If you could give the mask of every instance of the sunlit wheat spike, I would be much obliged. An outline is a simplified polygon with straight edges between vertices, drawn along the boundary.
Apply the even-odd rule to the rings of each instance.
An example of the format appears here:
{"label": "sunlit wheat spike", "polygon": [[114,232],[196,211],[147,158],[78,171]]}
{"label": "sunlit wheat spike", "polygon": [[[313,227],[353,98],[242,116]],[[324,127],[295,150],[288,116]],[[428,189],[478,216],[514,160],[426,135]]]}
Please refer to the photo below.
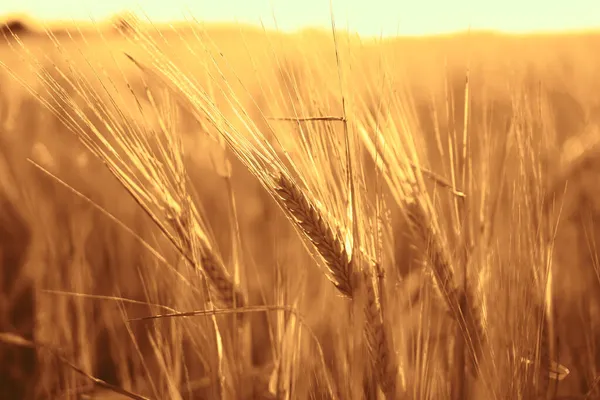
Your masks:
{"label": "sunlit wheat spike", "polygon": [[353,294],[352,276],[353,264],[349,258],[343,242],[340,237],[324,220],[314,206],[300,189],[284,175],[280,175],[275,189],[289,214],[293,216],[295,222],[306,236],[313,244],[325,261],[330,273],[328,277],[342,294],[351,298]]}
{"label": "sunlit wheat spike", "polygon": [[463,294],[455,282],[454,274],[447,255],[443,250],[442,244],[434,229],[430,225],[429,218],[421,204],[413,204],[407,212],[407,216],[411,227],[416,234],[418,239],[424,243],[426,247],[425,252],[434,280],[435,285],[441,298],[463,333],[469,352],[469,372],[474,376],[478,376],[479,363],[481,356],[483,343],[485,339],[485,331],[478,308],[475,305],[475,297],[469,287],[465,288],[464,301],[460,301]]}
{"label": "sunlit wheat spike", "polygon": [[222,301],[228,306],[245,307],[246,303],[245,296],[234,283],[221,261],[217,258],[213,252],[203,249],[201,259],[201,264],[204,271],[209,278],[213,286],[218,297]]}
{"label": "sunlit wheat spike", "polygon": [[375,372],[378,382],[382,390],[389,399],[395,398],[397,383],[397,378],[398,365],[391,341],[387,331],[381,310],[381,304],[376,293],[373,281],[373,274],[367,269],[363,272],[364,286],[366,293],[365,315],[366,319],[365,336]]}
{"label": "sunlit wheat spike", "polygon": [[[176,217],[170,217],[168,220],[182,242],[185,254],[194,265],[192,266],[201,268],[206,275],[211,284],[213,289],[219,300],[229,307],[245,307],[247,303],[244,295],[234,281],[228,271],[219,255],[214,252],[209,245],[202,240],[203,234],[200,225],[186,212],[178,212]],[[198,238],[199,254],[199,261],[198,266],[195,256],[196,243],[195,238]],[[194,238],[190,237],[193,234],[197,236]],[[188,228],[191,226],[195,227],[192,229]]]}
{"label": "sunlit wheat spike", "polygon": [[[333,228],[327,224],[316,208],[298,186],[282,174],[277,181],[276,191],[289,213],[293,216],[295,221],[324,259],[329,270],[328,276],[340,292],[350,298],[354,298],[355,292],[353,277],[355,264],[348,256],[339,234],[335,234]],[[371,358],[376,374],[379,385],[388,398],[394,398],[396,390],[396,382],[397,366],[393,349],[385,328],[380,302],[373,283],[373,277],[369,268],[365,268],[362,274],[366,297],[364,310],[366,318],[365,334]]]}

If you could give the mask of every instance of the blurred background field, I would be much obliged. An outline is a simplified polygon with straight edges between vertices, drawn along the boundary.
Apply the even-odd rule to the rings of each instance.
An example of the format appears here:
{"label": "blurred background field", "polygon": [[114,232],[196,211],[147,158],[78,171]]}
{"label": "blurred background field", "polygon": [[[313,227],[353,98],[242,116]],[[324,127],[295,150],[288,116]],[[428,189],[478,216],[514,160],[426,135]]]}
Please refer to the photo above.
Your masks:
{"label": "blurred background field", "polygon": [[[0,60],[7,66],[0,71],[0,190],[3,205],[0,224],[1,280],[0,331],[14,331],[64,352],[72,362],[96,377],[152,398],[214,398],[214,379],[206,360],[210,319],[204,316],[148,322],[125,322],[131,318],[166,312],[162,305],[181,311],[204,309],[201,280],[184,263],[158,229],[102,164],[8,72],[44,93],[35,71],[57,65],[67,72],[66,53],[102,92],[100,83],[115,82],[123,96],[118,107],[138,107],[122,76],[147,108],[146,83],[157,97],[162,90],[124,56],[124,52],[145,61],[146,57],[134,43],[109,26],[55,34],[61,44],[58,48],[44,32],[22,33],[19,38],[42,63],[37,66],[8,32],[0,48]],[[542,165],[545,194],[562,204],[553,257],[553,296],[559,360],[572,373],[558,385],[557,395],[600,396],[595,381],[600,374],[600,292],[596,246],[599,199],[596,143],[600,140],[600,59],[596,56],[600,34],[516,36],[476,32],[447,36],[374,40],[339,33],[338,47],[350,111],[377,117],[386,106],[391,114],[402,112],[409,131],[426,150],[427,168],[449,179],[449,155],[440,154],[436,132],[443,137],[463,130],[465,79],[469,71],[469,129],[475,143],[491,140],[499,154],[473,154],[474,165],[493,167],[507,141],[519,139],[509,132],[526,128],[539,151]],[[340,368],[340,339],[350,335],[342,321],[343,300],[315,265],[297,235],[273,200],[235,157],[206,134],[206,129],[183,107],[177,113],[177,130],[183,139],[186,165],[197,199],[228,268],[239,266],[238,278],[250,305],[294,305],[323,348],[323,361],[312,346],[303,343],[287,386],[293,398],[325,398],[322,361],[336,381],[351,381],[351,373]],[[307,114],[341,115],[336,52],[331,32],[310,30],[287,34],[240,26],[210,26],[201,29],[183,25],[150,32],[171,60],[210,91],[211,79],[225,79],[257,125],[269,136],[266,117],[290,117],[300,108]],[[0,345],[0,394],[1,398],[82,398],[82,393],[92,393],[89,382],[45,352]],[[276,329],[281,313],[250,313],[252,344],[247,367],[229,384],[228,398],[255,398],[272,394],[273,378],[284,334]],[[391,239],[385,257],[387,274],[397,281],[392,290],[408,303],[423,284],[400,216],[390,210]],[[28,161],[29,157],[131,228],[165,257],[162,263],[120,225]],[[502,196],[497,241],[529,234],[514,229],[515,202]],[[399,306],[398,319],[407,332],[424,322]],[[446,398],[449,389],[441,382],[429,392],[414,392],[410,398]],[[487,183],[493,188],[511,180],[511,166],[488,174],[498,179]],[[207,75],[197,64],[199,59],[218,64],[225,77]],[[227,116],[235,112],[216,89],[213,98]],[[512,268],[521,268],[507,246],[507,253],[497,256]],[[268,121],[274,126],[298,134],[292,121]],[[350,398],[352,384],[340,384],[340,398]],[[438,325],[435,307],[426,308],[425,318]],[[153,128],[158,122],[140,115],[140,123]],[[232,316],[219,316],[220,323],[229,323]],[[116,301],[119,297],[150,304]],[[308,343],[314,339],[303,337],[297,342]],[[229,346],[228,358],[236,357]]]}

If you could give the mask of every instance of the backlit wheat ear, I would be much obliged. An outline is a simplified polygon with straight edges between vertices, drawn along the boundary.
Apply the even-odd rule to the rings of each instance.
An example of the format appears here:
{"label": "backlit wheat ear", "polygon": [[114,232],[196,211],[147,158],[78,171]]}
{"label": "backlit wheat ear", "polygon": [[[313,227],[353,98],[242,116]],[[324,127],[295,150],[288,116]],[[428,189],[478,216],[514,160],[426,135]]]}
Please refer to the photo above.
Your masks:
{"label": "backlit wheat ear", "polygon": [[396,397],[397,373],[398,366],[395,357],[390,337],[387,331],[381,308],[381,304],[376,293],[374,281],[373,282],[374,275],[371,271],[365,270],[363,274],[366,297],[365,314],[367,323],[365,333],[366,339],[377,379],[381,387],[387,398],[391,399]]}
{"label": "backlit wheat ear", "polygon": [[[232,278],[225,268],[222,261],[211,251],[206,251],[209,249],[202,249],[201,264],[204,271],[209,278],[220,300],[222,300],[228,308],[234,306],[239,308],[247,306],[244,294],[240,290],[234,283]],[[245,314],[241,313],[239,314],[240,318]]]}
{"label": "backlit wheat ear", "polygon": [[[234,282],[221,259],[210,247],[203,238],[200,226],[193,216],[193,213],[182,211],[171,210],[170,215],[167,219],[177,234],[182,243],[182,249],[193,264],[194,268],[200,269],[204,272],[210,283],[210,286],[220,301],[227,307],[245,307],[247,303],[244,295]],[[186,210],[195,206],[192,203],[188,202]],[[244,313],[237,314],[242,318]]]}
{"label": "backlit wheat ear", "polygon": [[464,294],[464,301],[460,301],[463,294],[456,284],[455,279],[448,256],[444,252],[442,245],[434,230],[430,225],[429,218],[422,204],[417,202],[412,204],[407,213],[410,225],[420,241],[426,245],[426,255],[429,267],[431,269],[438,292],[452,316],[465,336],[465,341],[469,351],[469,371],[474,377],[478,376],[479,365],[485,333],[480,314],[474,304],[474,296],[469,287]]}
{"label": "backlit wheat ear", "polygon": [[315,207],[298,187],[287,177],[281,174],[277,180],[277,185],[275,189],[286,210],[293,216],[296,223],[301,229],[304,234],[313,244],[324,260],[329,271],[328,277],[342,294],[348,297],[353,298],[353,280],[354,266],[347,253],[343,242],[340,238],[340,234],[327,224]]}
{"label": "backlit wheat ear", "polygon": [[[295,222],[324,259],[329,271],[328,277],[340,292],[355,300],[358,281],[358,266],[356,261],[362,258],[360,253],[355,259],[349,259],[339,233],[335,233],[334,229],[330,227],[313,204],[309,200],[299,187],[282,173],[277,181],[276,191],[285,208],[293,217]],[[364,268],[361,275],[361,282],[366,297],[364,310],[366,319],[365,334],[371,359],[379,385],[389,399],[395,398],[396,386],[397,365],[392,344],[386,330],[379,297],[374,285],[372,269]]]}

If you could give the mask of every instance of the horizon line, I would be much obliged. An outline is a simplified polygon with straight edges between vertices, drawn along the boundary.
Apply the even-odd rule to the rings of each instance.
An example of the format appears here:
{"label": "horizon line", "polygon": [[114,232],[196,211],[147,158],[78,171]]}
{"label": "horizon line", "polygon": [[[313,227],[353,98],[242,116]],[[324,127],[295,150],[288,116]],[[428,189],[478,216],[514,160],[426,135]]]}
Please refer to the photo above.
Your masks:
{"label": "horizon line", "polygon": [[[130,11],[121,11],[99,20],[78,18],[61,19],[55,18],[39,18],[26,13],[18,13],[0,14],[0,30],[10,24],[22,24],[24,28],[28,28],[30,33],[42,33],[47,30],[67,30],[72,27],[80,28],[85,27],[113,26],[120,21],[133,21],[140,26],[150,26],[163,28],[174,28],[174,25],[186,25],[190,27],[197,25],[204,25],[214,27],[222,27],[233,26],[251,28],[260,30],[290,34],[301,33],[305,31],[331,31],[331,26],[313,25],[309,24],[291,29],[281,29],[277,27],[269,27],[256,23],[246,21],[228,20],[218,21],[214,20],[188,19],[184,18],[165,21],[161,20],[155,21],[141,17]],[[590,34],[600,34],[600,24],[596,27],[569,29],[540,29],[518,30],[505,30],[494,28],[477,27],[427,33],[403,33],[399,31],[395,34],[378,35],[362,34],[347,28],[335,28],[339,32],[346,32],[352,35],[357,35],[363,38],[374,38],[389,39],[406,37],[407,38],[451,36],[469,34],[492,34],[504,36],[551,36],[555,35],[566,36]]]}

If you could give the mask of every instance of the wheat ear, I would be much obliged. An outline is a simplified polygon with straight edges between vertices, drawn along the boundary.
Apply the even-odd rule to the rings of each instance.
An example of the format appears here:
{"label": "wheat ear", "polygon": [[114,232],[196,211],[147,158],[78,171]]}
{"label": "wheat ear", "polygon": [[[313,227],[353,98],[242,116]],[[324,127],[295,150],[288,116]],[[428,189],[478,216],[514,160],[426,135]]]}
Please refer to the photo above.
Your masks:
{"label": "wheat ear", "polygon": [[301,189],[282,173],[277,180],[276,191],[280,200],[306,237],[310,240],[324,260],[329,272],[327,276],[341,293],[348,297],[353,298],[353,278],[354,268],[352,260],[348,256],[344,245],[340,238],[339,230],[334,230],[321,216],[314,205],[310,202]]}
{"label": "wheat ear", "polygon": [[[465,338],[465,342],[469,349],[469,371],[475,378],[479,372],[479,363],[485,338],[485,331],[478,311],[474,304],[476,300],[471,289],[467,287],[463,293],[456,284],[453,271],[451,267],[449,257],[445,254],[442,244],[431,225],[430,220],[422,204],[415,202],[408,207],[407,216],[411,227],[417,236],[426,246],[426,256],[439,294],[454,319],[461,329]],[[460,301],[463,294],[464,294],[464,301]]]}
{"label": "wheat ear", "polygon": [[[202,268],[211,285],[210,285],[220,301],[227,307],[244,307],[247,305],[246,298],[238,286],[234,283],[233,279],[227,270],[221,258],[205,242],[199,232],[201,228],[191,212],[177,210],[177,212],[170,210],[170,215],[167,219],[181,241],[185,257],[192,263],[195,268]],[[194,207],[190,203],[189,207]],[[240,313],[240,318],[244,314]]]}
{"label": "wheat ear", "polygon": [[[332,229],[299,187],[282,173],[277,180],[276,191],[287,212],[293,216],[294,220],[306,237],[310,240],[324,260],[329,270],[327,276],[341,293],[355,300],[357,285],[360,281],[366,293],[366,302],[364,310],[366,318],[365,336],[372,362],[378,382],[386,397],[391,399],[395,398],[397,367],[392,346],[385,328],[385,321],[382,314],[381,303],[374,283],[372,270],[368,268],[363,269],[362,274],[358,274],[356,259],[349,259],[343,243],[340,239],[339,231]],[[357,279],[362,277],[361,281]]]}
{"label": "wheat ear", "polygon": [[201,250],[202,254],[200,263],[204,271],[209,278],[215,291],[217,294],[219,299],[229,307],[234,307],[241,308],[245,307],[247,303],[244,295],[234,282],[231,276],[224,266],[222,261],[211,251],[205,248]]}
{"label": "wheat ear", "polygon": [[388,399],[392,399],[396,398],[397,374],[398,366],[394,355],[393,348],[385,323],[383,316],[381,304],[377,295],[373,279],[374,275],[371,270],[366,269],[363,273],[366,301],[365,310],[366,322],[365,334],[368,347],[374,367],[377,380]]}

